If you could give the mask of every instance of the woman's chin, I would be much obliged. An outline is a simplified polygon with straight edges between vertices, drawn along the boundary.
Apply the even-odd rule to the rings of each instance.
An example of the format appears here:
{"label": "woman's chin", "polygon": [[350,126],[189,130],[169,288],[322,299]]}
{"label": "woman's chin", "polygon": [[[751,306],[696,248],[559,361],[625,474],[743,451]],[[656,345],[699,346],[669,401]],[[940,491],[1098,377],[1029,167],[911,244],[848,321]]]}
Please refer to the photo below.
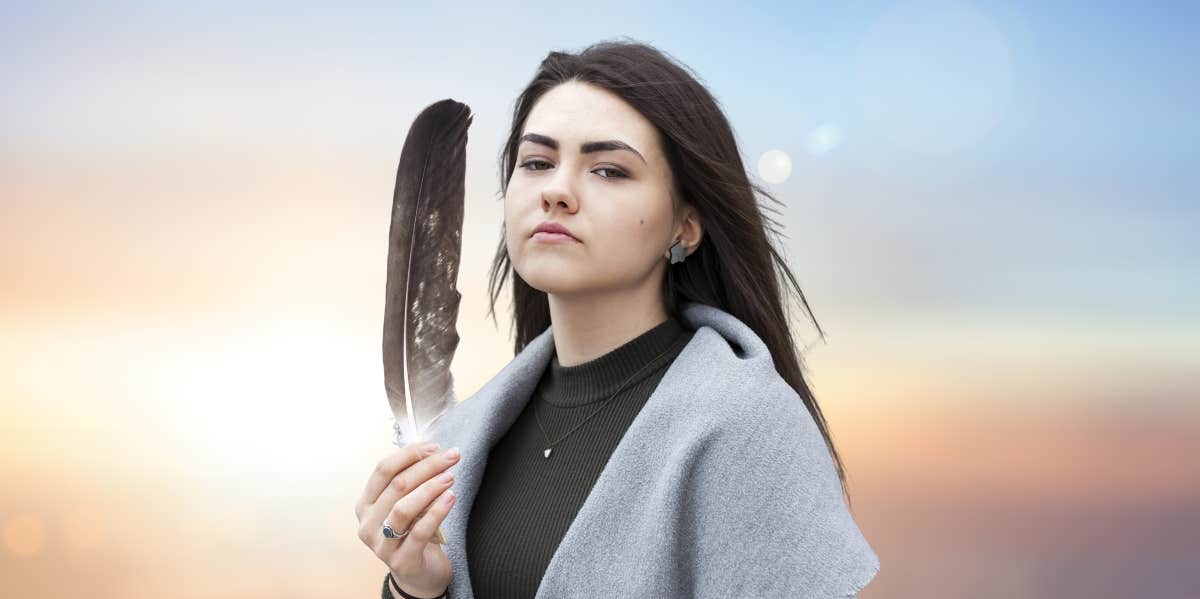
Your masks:
{"label": "woman's chin", "polygon": [[568,294],[582,291],[589,281],[584,280],[577,268],[571,268],[561,264],[540,264],[533,266],[528,266],[521,274],[522,279],[533,288],[548,294]]}

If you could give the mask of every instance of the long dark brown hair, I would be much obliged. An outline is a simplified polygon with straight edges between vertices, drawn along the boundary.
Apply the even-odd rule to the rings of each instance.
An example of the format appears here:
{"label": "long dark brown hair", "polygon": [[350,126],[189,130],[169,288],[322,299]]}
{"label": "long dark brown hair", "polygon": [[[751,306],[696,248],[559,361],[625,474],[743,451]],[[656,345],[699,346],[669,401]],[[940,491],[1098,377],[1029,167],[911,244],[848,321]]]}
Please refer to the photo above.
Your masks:
{"label": "long dark brown hair", "polygon": [[[598,86],[619,96],[656,127],[671,171],[673,201],[679,197],[696,208],[703,226],[702,242],[684,262],[667,266],[662,296],[667,313],[678,318],[681,300],[716,306],[738,318],[759,336],[770,351],[778,374],[796,391],[814,417],[834,461],[848,503],[844,465],[835,448],[824,417],[802,373],[803,358],[794,345],[782,289],[794,289],[823,341],[824,335],[799,286],[776,245],[781,228],[764,210],[777,214],[778,210],[758,203],[755,193],[781,206],[775,197],[748,179],[731,126],[718,103],[687,66],[648,44],[633,41],[607,40],[589,46],[577,53],[550,51],[516,101],[510,133],[500,155],[501,198],[505,195],[515,167],[519,139],[530,111],[540,97],[559,84],[574,81]],[[516,328],[514,355],[551,324],[547,294],[530,286],[511,267],[502,223],[500,242],[490,272],[490,314],[495,322],[495,303],[510,272],[513,279],[512,327]]]}

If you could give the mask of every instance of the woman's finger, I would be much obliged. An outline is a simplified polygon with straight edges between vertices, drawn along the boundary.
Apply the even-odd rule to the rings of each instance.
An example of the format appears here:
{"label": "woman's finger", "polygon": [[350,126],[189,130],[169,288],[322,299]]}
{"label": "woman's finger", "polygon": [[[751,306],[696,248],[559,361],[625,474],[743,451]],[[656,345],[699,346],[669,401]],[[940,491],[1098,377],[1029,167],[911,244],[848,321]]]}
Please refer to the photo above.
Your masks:
{"label": "woman's finger", "polygon": [[423,563],[423,552],[434,537],[438,528],[442,523],[455,502],[455,496],[452,489],[446,488],[432,500],[428,510],[416,520],[409,533],[404,539],[393,558],[396,562],[390,565],[397,571],[405,564],[418,564]]}
{"label": "woman's finger", "polygon": [[[389,513],[399,505],[406,505],[401,503],[403,498],[417,493],[421,486],[431,483],[432,479],[458,461],[457,457],[448,457],[449,450],[442,453],[429,456],[398,474],[379,495],[379,499],[370,507],[362,520],[366,524],[382,529],[384,520],[399,534],[405,530],[399,527],[405,523],[393,520]],[[418,513],[431,501],[432,496],[427,498],[415,497],[410,502],[421,502],[413,509],[408,511],[410,521],[415,520]],[[457,448],[450,449],[457,455]]]}
{"label": "woman's finger", "polygon": [[365,511],[378,500],[384,490],[399,473],[436,451],[436,447],[430,448],[422,444],[408,444],[403,447],[390,453],[376,465],[375,469],[369,477],[359,501],[356,505],[356,516],[361,522]]}
{"label": "woman's finger", "polygon": [[[457,447],[445,452],[430,455],[399,473],[387,485],[373,504],[368,506],[360,522],[364,534],[374,537],[372,533],[380,530],[385,519],[397,533],[403,532],[406,522],[398,522],[389,518],[388,515],[402,498],[413,492],[428,481],[458,461]],[[409,522],[414,519],[418,510],[410,512]]]}

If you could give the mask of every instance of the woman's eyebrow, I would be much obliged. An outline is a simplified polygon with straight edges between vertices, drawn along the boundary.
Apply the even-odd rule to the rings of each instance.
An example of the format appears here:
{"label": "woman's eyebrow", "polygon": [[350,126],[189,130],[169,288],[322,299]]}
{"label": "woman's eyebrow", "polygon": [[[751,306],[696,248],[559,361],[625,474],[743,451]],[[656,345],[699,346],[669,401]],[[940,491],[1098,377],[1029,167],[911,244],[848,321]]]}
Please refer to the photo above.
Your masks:
{"label": "woman's eyebrow", "polygon": [[[622,141],[616,140],[603,140],[601,141],[591,141],[582,143],[580,147],[580,152],[584,154],[603,151],[625,150],[633,153],[646,164],[645,158],[635,149]],[[558,150],[558,141],[550,137],[535,133],[528,133],[519,138],[518,145],[527,141],[549,147],[554,150]]]}

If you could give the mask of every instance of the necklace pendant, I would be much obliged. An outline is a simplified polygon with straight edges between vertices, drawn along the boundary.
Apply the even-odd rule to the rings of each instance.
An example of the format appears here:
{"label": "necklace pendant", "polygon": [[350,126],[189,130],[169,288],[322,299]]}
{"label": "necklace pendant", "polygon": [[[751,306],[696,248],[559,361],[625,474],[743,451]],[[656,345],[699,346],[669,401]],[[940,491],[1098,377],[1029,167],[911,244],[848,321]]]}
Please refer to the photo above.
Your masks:
{"label": "necklace pendant", "polygon": [[545,458],[549,458],[552,450],[551,448],[548,448],[544,450],[544,454]]}

